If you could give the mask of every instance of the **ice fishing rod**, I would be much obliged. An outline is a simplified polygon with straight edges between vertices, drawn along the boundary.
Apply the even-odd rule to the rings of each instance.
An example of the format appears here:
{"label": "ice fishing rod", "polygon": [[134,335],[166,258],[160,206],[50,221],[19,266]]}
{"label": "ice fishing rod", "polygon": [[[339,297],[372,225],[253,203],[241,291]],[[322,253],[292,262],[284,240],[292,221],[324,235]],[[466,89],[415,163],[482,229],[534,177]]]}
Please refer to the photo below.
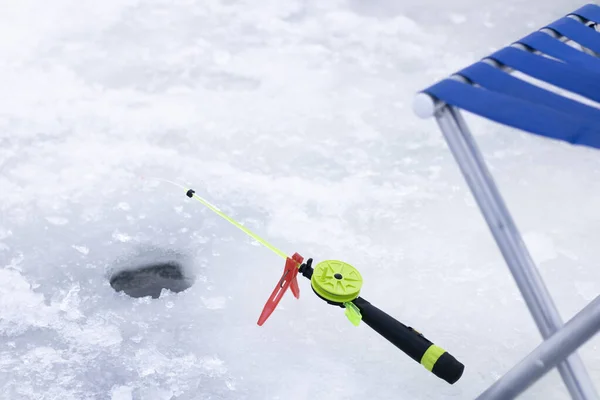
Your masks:
{"label": "ice fishing rod", "polygon": [[327,260],[320,262],[313,268],[311,259],[306,260],[296,252],[291,257],[224,213],[205,199],[196,194],[194,190],[164,179],[157,179],[174,185],[184,190],[187,197],[197,200],[212,211],[285,260],[285,264],[283,273],[266,303],[257,322],[259,326],[263,325],[276,308],[286,291],[290,288],[295,297],[299,299],[300,293],[297,277],[299,273],[310,280],[313,292],[320,298],[329,304],[343,308],[347,317],[354,326],[358,326],[361,320],[395,346],[435,375],[451,384],[457,382],[463,374],[464,365],[449,353],[426,338],[421,333],[409,326],[405,325],[373,305],[359,295],[364,280],[359,271],[349,264],[336,260]]}

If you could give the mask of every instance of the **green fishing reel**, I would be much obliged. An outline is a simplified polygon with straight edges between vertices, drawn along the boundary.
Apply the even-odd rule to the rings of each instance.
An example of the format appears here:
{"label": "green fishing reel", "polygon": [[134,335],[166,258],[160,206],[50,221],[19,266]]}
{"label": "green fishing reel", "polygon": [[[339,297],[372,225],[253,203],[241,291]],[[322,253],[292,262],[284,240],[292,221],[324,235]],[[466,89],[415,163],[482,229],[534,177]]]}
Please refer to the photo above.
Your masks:
{"label": "green fishing reel", "polygon": [[341,261],[335,260],[326,260],[319,263],[315,266],[311,278],[311,286],[316,295],[330,304],[345,307],[347,317],[353,325],[358,326],[362,318],[360,310],[351,302],[358,298],[363,283],[363,279],[359,271],[351,265]]}
{"label": "green fishing reel", "polygon": [[313,274],[311,278],[311,285],[313,289],[320,297],[329,302],[339,304],[352,301],[358,297],[363,283],[363,279],[359,271],[354,267],[344,262],[335,260],[327,260],[319,263],[314,267]]}

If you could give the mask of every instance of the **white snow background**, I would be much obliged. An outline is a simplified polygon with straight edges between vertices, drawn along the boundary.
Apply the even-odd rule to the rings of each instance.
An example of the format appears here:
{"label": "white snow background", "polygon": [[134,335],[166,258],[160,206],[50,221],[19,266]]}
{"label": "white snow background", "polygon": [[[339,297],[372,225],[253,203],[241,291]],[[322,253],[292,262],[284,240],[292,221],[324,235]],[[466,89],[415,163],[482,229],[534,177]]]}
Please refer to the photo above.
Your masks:
{"label": "white snow background", "polygon": [[[538,344],[541,338],[434,121],[420,121],[410,109],[414,92],[584,4],[570,1],[324,0],[104,0],[0,0],[0,399],[37,399],[184,400],[195,399],[470,399],[479,394]],[[565,321],[599,293],[600,152],[527,135],[469,116],[482,149]],[[255,323],[284,266],[282,261],[174,187],[139,177],[168,178],[189,186],[288,252],[323,259],[342,259],[358,267],[366,280],[361,295],[451,352],[467,366],[463,378],[452,386],[430,374],[364,325],[353,327],[338,308],[328,306],[312,294],[307,280],[300,278],[301,300],[288,294],[263,328]],[[180,294],[164,292],[160,299],[134,299],[114,292],[107,281],[114,269],[151,259],[182,259],[196,283]],[[523,399],[562,399],[568,397],[557,372],[552,372],[523,395]],[[596,337],[579,350],[593,380],[600,382],[600,341]]]}

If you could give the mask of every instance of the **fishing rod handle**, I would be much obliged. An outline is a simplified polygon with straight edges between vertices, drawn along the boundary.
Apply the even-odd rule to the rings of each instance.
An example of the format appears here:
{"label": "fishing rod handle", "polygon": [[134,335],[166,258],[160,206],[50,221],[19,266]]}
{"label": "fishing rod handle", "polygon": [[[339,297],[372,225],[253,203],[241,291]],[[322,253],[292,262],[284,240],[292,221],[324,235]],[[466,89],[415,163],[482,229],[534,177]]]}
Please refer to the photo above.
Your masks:
{"label": "fishing rod handle", "polygon": [[362,321],[365,323],[414,360],[418,362],[435,375],[449,383],[453,384],[459,380],[463,373],[465,366],[450,354],[424,337],[421,333],[403,324],[386,313],[374,306],[365,299],[359,297],[352,301],[359,309],[362,315]]}

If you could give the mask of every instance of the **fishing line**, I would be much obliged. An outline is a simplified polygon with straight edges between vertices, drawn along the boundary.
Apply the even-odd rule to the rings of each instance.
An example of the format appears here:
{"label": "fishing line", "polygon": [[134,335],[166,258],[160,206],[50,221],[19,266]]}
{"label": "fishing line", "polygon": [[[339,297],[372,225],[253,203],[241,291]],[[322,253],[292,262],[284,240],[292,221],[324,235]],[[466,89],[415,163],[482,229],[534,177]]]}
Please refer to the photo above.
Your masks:
{"label": "fishing line", "polygon": [[202,204],[213,212],[227,221],[245,233],[250,237],[264,246],[279,256],[284,259],[288,258],[287,254],[258,235],[231,217],[227,215],[214,205],[202,197],[196,194],[195,190],[186,187],[178,183],[166,179],[158,178],[146,178],[168,183],[184,190],[187,196],[196,200]]}

